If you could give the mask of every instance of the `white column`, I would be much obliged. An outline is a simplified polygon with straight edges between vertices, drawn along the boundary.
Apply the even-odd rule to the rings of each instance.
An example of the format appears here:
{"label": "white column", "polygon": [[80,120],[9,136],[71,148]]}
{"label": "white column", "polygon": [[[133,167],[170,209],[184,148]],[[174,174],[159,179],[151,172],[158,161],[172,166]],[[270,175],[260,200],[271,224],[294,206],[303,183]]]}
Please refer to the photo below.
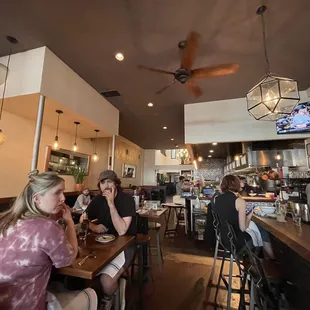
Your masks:
{"label": "white column", "polygon": [[40,143],[42,127],[44,113],[45,97],[46,96],[40,95],[38,107],[37,117],[36,124],[35,134],[34,138],[33,153],[31,167],[31,171],[37,169],[39,152]]}
{"label": "white column", "polygon": [[111,170],[114,170],[115,164],[115,147],[116,139],[116,135],[113,135],[112,138],[112,143],[111,158]]}

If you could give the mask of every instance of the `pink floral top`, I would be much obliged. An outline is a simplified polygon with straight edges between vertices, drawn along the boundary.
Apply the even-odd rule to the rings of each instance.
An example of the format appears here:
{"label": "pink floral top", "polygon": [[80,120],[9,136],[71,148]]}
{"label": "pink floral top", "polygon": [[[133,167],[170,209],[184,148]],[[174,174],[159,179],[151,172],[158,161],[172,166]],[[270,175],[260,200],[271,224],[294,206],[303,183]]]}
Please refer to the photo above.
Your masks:
{"label": "pink floral top", "polygon": [[0,309],[13,310],[37,310],[46,309],[46,288],[50,276],[52,265],[58,268],[71,265],[75,258],[73,250],[69,243],[63,230],[59,224],[52,220],[44,218],[38,218],[23,221],[19,220],[15,227],[9,228],[7,237],[0,236]]}

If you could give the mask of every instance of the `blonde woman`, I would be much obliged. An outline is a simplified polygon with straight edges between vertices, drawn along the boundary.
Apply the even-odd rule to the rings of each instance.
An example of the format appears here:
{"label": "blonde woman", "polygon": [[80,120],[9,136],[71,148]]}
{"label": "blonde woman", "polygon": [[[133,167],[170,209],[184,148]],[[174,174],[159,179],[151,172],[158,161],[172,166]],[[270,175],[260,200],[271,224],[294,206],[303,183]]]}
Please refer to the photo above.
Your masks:
{"label": "blonde woman", "polygon": [[[13,310],[23,309],[34,310],[53,309],[47,305],[47,286],[53,264],[57,268],[71,265],[77,255],[78,247],[74,225],[69,207],[64,204],[64,180],[55,174],[51,173],[39,173],[35,171],[29,174],[29,182],[8,211],[0,214],[0,309]],[[51,218],[60,213],[67,225],[66,232]],[[56,299],[49,296],[49,300],[53,300],[54,309],[63,309]],[[79,306],[74,309],[84,309]]]}

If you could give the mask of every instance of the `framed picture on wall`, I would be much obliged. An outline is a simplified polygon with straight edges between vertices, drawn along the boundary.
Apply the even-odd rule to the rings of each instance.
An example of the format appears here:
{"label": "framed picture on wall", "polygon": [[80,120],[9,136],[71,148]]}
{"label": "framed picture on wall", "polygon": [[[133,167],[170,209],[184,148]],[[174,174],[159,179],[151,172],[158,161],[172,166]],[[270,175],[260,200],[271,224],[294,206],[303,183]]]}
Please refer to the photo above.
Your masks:
{"label": "framed picture on wall", "polygon": [[136,166],[127,164],[123,164],[122,169],[122,177],[125,178],[135,178],[136,176]]}
{"label": "framed picture on wall", "polygon": [[176,149],[172,149],[171,152],[171,159],[176,159]]}

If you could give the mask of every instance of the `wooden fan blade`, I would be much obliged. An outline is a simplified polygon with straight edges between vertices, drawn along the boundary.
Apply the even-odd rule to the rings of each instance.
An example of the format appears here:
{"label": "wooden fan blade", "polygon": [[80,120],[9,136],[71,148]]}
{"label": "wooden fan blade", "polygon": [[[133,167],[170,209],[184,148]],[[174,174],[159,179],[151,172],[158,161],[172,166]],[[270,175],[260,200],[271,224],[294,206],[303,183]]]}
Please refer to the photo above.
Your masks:
{"label": "wooden fan blade", "polygon": [[138,68],[150,71],[161,73],[174,75],[174,72],[163,70],[159,69],[151,68],[141,65],[139,65]]}
{"label": "wooden fan blade", "polygon": [[202,90],[198,85],[193,79],[188,80],[184,85],[189,89],[189,90],[196,98],[200,97],[202,94]]}
{"label": "wooden fan blade", "polygon": [[177,81],[175,79],[173,82],[163,87],[163,88],[156,92],[156,94],[161,94],[163,92],[171,86]]}
{"label": "wooden fan blade", "polygon": [[197,47],[198,49],[198,43],[200,36],[200,34],[196,32],[192,31],[194,32],[190,32],[187,38],[186,43],[187,41],[186,45],[181,63],[181,68],[190,70],[193,64],[196,57]]}
{"label": "wooden fan blade", "polygon": [[206,78],[220,76],[229,75],[234,73],[238,70],[239,66],[238,64],[222,64],[216,66],[210,67],[200,68],[192,70],[192,77],[195,78]]}

